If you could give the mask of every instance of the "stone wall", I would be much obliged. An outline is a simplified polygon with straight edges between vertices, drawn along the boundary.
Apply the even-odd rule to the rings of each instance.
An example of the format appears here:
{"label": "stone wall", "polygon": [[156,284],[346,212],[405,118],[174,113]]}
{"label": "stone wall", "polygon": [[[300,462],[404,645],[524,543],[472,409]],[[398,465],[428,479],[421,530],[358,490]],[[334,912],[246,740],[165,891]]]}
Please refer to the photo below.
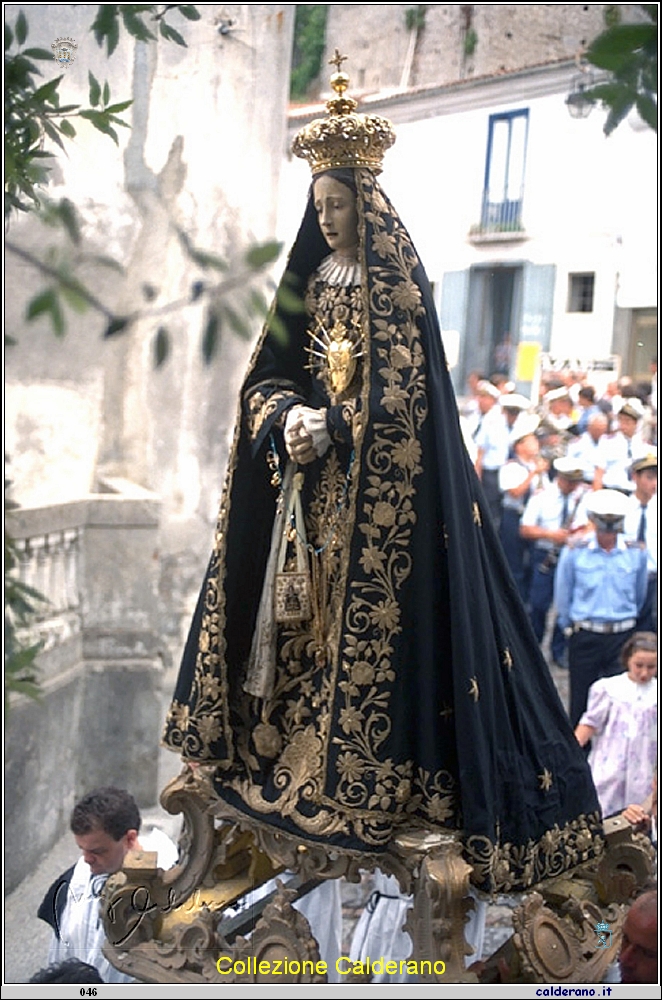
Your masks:
{"label": "stone wall", "polygon": [[[43,275],[7,251],[6,327],[17,342],[6,354],[6,441],[12,497],[21,507],[13,522],[85,507],[76,528],[83,574],[78,603],[63,616],[42,623],[50,645],[40,659],[46,694],[38,703],[20,699],[12,706],[8,742],[8,843],[16,846],[11,878],[13,882],[64,829],[74,798],[98,783],[127,783],[144,805],[156,801],[156,751],[162,720],[163,664],[177,660],[213,541],[213,530],[235,418],[239,385],[262,321],[252,316],[248,340],[224,328],[217,357],[206,366],[200,349],[208,299],[190,302],[194,281],[218,282],[218,272],[203,272],[184,251],[179,233],[184,231],[191,243],[236,263],[247,246],[275,237],[279,175],[284,149],[294,6],[285,4],[205,4],[198,22],[172,21],[187,39],[187,49],[165,42],[141,44],[123,32],[116,52],[107,60],[89,30],[97,8],[89,5],[29,5],[27,46],[48,48],[57,37],[70,36],[79,43],[74,64],[64,71],[53,61],[39,63],[45,81],[64,72],[61,102],[87,104],[89,72],[109,84],[113,101],[134,100],[124,115],[132,129],[119,129],[119,146],[77,119],[77,137],[57,159],[49,195],[71,198],[82,216],[83,244],[73,249],[56,231],[44,229],[33,215],[12,219],[7,239],[33,253],[68,255],[91,291],[116,315],[142,314],[126,333],[104,341],[105,318],[96,311],[67,312],[67,335],[56,340],[47,321],[24,322],[26,304],[46,283]],[[161,325],[167,326],[173,350],[165,365],[154,370],[154,338]],[[154,503],[159,516],[147,527],[139,522]],[[13,25],[21,5],[5,5],[5,18]],[[97,255],[113,256],[124,273],[100,262]],[[120,479],[121,512],[113,488],[100,485]],[[234,308],[244,310],[241,294],[234,294]],[[46,523],[44,538],[60,530]]]}
{"label": "stone wall", "polygon": [[[446,84],[468,77],[483,77],[573,57],[604,29],[606,4],[477,4],[473,5],[425,4],[331,4],[328,13],[325,63],[337,47],[349,58],[345,66],[351,77],[354,89],[367,93],[391,89]],[[624,21],[635,21],[646,18],[636,5],[618,5]],[[425,7],[421,28],[409,30],[407,26],[407,14]],[[324,64],[321,79],[322,90],[326,90],[330,71]]]}
{"label": "stone wall", "polygon": [[[183,229],[194,244],[235,261],[250,243],[274,238],[278,180],[284,150],[293,5],[213,5],[201,6],[201,20],[177,24],[189,43],[186,49],[167,43],[140,45],[124,33],[115,54],[107,61],[89,31],[94,9],[84,5],[31,6],[26,11],[30,26],[28,44],[48,47],[57,36],[68,35],[79,41],[76,61],[65,73],[62,101],[86,102],[88,71],[110,84],[113,100],[134,99],[125,116],[133,128],[120,130],[120,148],[82,122],[76,124],[78,137],[58,159],[51,195],[70,197],[84,218],[85,253],[110,254],[125,267],[125,276],[91,262],[81,271],[92,291],[116,313],[155,312],[180,299],[184,307],[136,322],[126,334],[105,342],[100,338],[106,320],[93,311],[69,314],[67,336],[57,342],[46,323],[24,324],[25,303],[45,282],[29,265],[8,257],[7,327],[19,343],[7,353],[7,442],[14,499],[25,505],[40,504],[94,489],[98,474],[121,475],[161,495],[164,503],[161,538],[162,592],[173,610],[162,621],[177,645],[206,563],[235,418],[237,390],[262,320],[250,318],[251,342],[223,329],[218,357],[207,367],[200,351],[207,301],[187,305],[194,280],[214,280],[214,274],[202,273],[185,254],[176,230]],[[56,240],[30,217],[11,221],[10,239],[35,251]],[[173,351],[163,368],[154,371],[154,337],[160,325],[168,327]],[[41,64],[46,78],[61,72],[55,62]],[[8,5],[5,15],[11,24],[20,6]],[[243,299],[235,295],[235,308],[243,311]]]}
{"label": "stone wall", "polygon": [[12,889],[65,830],[74,800],[99,785],[128,787],[141,806],[153,805],[157,789],[157,752],[160,730],[165,651],[156,627],[158,564],[156,559],[161,503],[155,495],[119,479],[103,485],[107,492],[70,502],[14,511],[7,515],[7,528],[17,546],[19,579],[46,597],[32,625],[19,634],[26,644],[43,643],[36,662],[41,692],[38,701],[12,697],[6,723],[5,764],[5,796],[7,841],[6,880]]}

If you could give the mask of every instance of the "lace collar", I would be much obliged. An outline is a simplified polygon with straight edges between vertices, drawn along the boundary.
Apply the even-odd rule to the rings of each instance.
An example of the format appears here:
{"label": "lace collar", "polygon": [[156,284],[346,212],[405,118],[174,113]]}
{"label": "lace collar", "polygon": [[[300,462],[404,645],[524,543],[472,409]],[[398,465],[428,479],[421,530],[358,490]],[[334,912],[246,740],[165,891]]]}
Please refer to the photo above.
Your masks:
{"label": "lace collar", "polygon": [[336,286],[355,286],[361,284],[361,266],[359,261],[351,259],[338,253],[333,253],[324,259],[319,266],[318,271],[319,277],[328,284]]}

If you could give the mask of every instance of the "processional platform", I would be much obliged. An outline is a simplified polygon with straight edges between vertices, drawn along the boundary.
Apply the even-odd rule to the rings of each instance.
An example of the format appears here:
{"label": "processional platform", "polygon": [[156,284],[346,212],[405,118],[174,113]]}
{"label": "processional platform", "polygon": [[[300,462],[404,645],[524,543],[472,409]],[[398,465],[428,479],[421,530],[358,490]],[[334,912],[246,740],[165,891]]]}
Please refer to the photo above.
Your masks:
{"label": "processional platform", "polygon": [[[540,884],[518,897],[522,900],[513,913],[513,934],[499,950],[472,969],[465,967],[472,950],[465,940],[465,926],[475,902],[470,892],[471,866],[464,860],[459,834],[403,829],[384,854],[349,855],[328,845],[310,845],[237,814],[214,792],[212,767],[187,767],[165,787],[161,799],[163,807],[172,815],[184,814],[179,864],[168,871],[159,870],[154,852],[129,852],[123,869],[107,881],[102,903],[107,958],[121,971],[147,983],[326,983],[327,970],[307,920],[292,904],[324,880],[341,878],[358,883],[363,872],[378,869],[396,877],[403,892],[414,897],[404,925],[412,940],[412,954],[404,966],[422,983],[471,983],[500,981],[559,984],[600,982],[617,954],[627,902],[652,878],[655,854],[650,841],[618,816],[606,821],[604,850],[600,858]],[[340,981],[370,983],[371,971],[344,958]],[[275,878],[275,890],[243,910],[235,905],[247,894]]]}

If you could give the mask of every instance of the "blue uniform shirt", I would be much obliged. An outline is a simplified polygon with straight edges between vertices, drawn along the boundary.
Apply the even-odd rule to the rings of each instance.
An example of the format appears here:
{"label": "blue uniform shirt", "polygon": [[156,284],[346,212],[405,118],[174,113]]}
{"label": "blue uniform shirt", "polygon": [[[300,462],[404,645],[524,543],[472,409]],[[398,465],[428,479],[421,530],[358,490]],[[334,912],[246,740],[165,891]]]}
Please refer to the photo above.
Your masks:
{"label": "blue uniform shirt", "polygon": [[600,623],[612,623],[636,618],[644,602],[647,586],[647,558],[645,548],[627,543],[619,534],[615,548],[608,552],[600,547],[595,536],[586,542],[564,548],[558,563],[555,581],[555,601],[560,627],[565,628],[578,621],[590,621]]}

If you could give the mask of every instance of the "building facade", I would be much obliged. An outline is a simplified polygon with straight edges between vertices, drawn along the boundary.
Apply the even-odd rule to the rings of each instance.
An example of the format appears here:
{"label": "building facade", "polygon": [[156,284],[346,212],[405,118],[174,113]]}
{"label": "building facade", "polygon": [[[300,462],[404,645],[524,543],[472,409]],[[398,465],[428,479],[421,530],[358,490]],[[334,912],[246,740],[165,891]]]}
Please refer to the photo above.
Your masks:
{"label": "building facade", "polygon": [[[435,290],[443,334],[457,392],[462,392],[469,371],[506,372],[524,392],[531,392],[542,362],[602,368],[604,380],[616,373],[650,381],[649,364],[657,356],[657,136],[634,114],[607,137],[603,134],[605,112],[596,106],[586,117],[571,117],[567,97],[585,79],[572,55],[572,48],[588,42],[604,28],[604,5],[519,5],[509,21],[511,38],[506,38],[505,5],[473,5],[479,41],[470,65],[439,56],[435,83],[433,60],[421,51],[419,73],[402,74],[400,87],[392,64],[404,65],[405,50],[391,6],[381,10],[394,19],[387,82],[377,93],[365,93],[372,81],[361,69],[367,55],[358,24],[351,30],[356,14],[342,9],[359,5],[331,5],[328,34],[351,39],[345,68],[352,78],[355,52],[359,82],[364,84],[362,107],[392,119],[399,137],[386,159],[382,183],[410,230]],[[447,47],[455,53],[460,25],[460,5],[428,5],[424,34],[428,48],[444,17],[448,20]],[[311,116],[310,109],[293,109],[290,125],[292,133]],[[304,168],[292,162],[290,183],[304,189]],[[375,51],[386,45],[390,24],[384,22]],[[560,7],[567,7],[565,31],[561,31]]]}

